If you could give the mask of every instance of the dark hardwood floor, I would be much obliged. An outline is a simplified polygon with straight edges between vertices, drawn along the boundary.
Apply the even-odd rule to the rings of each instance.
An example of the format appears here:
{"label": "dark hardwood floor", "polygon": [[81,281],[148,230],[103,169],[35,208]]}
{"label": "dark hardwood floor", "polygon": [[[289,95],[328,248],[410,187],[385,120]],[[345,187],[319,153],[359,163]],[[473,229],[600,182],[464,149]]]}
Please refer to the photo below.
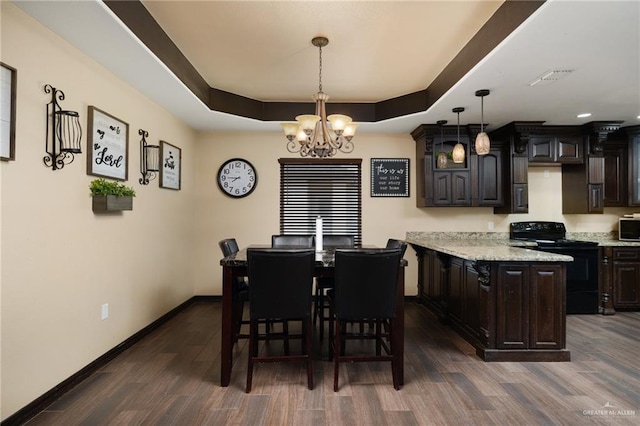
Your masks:
{"label": "dark hardwood floor", "polygon": [[[31,420],[28,425],[297,425],[578,425],[591,424],[640,425],[640,312],[618,313],[614,316],[586,315],[568,317],[568,345],[573,361],[553,363],[484,363],[477,357],[472,347],[420,305],[408,303],[406,307],[405,386],[399,391],[393,390],[389,364],[352,364],[341,367],[340,392],[333,393],[333,364],[320,359],[314,363],[315,387],[311,392],[306,386],[305,370],[302,363],[262,364],[255,367],[252,394],[245,394],[247,341],[236,344],[231,386],[219,387],[220,324],[221,308],[218,302],[199,302],[193,304],[95,373]],[[318,359],[326,355],[326,339],[321,348],[316,344]],[[279,343],[272,342],[261,350],[277,350]]]}

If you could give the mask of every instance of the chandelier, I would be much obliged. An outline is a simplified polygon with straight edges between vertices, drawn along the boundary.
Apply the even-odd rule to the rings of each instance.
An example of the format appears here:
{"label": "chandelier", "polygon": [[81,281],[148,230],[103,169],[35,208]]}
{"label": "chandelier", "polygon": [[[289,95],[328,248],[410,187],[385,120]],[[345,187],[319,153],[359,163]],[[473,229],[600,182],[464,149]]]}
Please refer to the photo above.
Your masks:
{"label": "chandelier", "polygon": [[355,145],[351,142],[358,124],[352,122],[352,118],[346,115],[338,114],[326,115],[326,102],[330,97],[322,91],[322,50],[329,42],[328,38],[320,36],[312,38],[312,44],[319,48],[319,84],[318,93],[313,96],[316,106],[315,115],[307,114],[295,116],[296,122],[280,123],[288,141],[287,146],[288,152],[299,153],[303,157],[317,157],[321,158],[332,157],[339,151],[349,153],[353,151]]}

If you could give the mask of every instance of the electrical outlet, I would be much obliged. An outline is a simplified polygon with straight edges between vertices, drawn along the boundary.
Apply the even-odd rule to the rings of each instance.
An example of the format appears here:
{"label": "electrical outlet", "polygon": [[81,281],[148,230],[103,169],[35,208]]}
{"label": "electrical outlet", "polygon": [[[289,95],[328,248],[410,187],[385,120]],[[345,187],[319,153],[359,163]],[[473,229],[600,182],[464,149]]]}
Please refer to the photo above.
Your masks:
{"label": "electrical outlet", "polygon": [[488,224],[488,230],[493,231],[494,229],[494,223],[493,221],[489,221]]}
{"label": "electrical outlet", "polygon": [[109,316],[109,305],[110,304],[106,303],[101,306],[101,319],[104,320],[108,318]]}
{"label": "electrical outlet", "polygon": [[550,174],[548,169],[547,171],[546,168],[543,172],[543,177],[545,178],[549,178]]}

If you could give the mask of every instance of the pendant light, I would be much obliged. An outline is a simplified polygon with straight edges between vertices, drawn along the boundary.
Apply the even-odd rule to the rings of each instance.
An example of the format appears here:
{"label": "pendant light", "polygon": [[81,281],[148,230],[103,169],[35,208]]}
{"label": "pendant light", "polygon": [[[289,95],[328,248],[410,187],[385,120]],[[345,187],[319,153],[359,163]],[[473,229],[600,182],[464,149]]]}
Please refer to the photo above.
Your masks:
{"label": "pendant light", "polygon": [[455,163],[464,163],[465,159],[465,153],[464,146],[460,142],[460,122],[459,118],[460,112],[462,112],[466,109],[462,107],[453,108],[452,112],[457,113],[457,144],[454,146],[452,154],[454,164]]}
{"label": "pendant light", "polygon": [[444,141],[443,130],[444,125],[447,124],[448,120],[440,120],[436,122],[440,129],[441,135],[441,139],[440,150],[437,154],[437,158],[436,167],[439,169],[447,167],[447,155],[444,151],[443,145]]}
{"label": "pendant light", "polygon": [[490,149],[490,141],[488,135],[484,131],[483,126],[484,122],[483,115],[483,97],[489,95],[490,91],[485,89],[474,92],[476,96],[481,97],[481,132],[476,136],[475,143],[475,149],[478,155],[485,155],[489,153]]}

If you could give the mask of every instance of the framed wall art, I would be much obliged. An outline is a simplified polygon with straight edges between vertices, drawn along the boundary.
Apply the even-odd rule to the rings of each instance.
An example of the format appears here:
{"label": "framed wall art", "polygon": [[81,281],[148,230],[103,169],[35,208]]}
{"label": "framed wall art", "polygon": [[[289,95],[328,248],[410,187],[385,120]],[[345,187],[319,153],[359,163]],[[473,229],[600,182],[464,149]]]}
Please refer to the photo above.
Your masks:
{"label": "framed wall art", "polygon": [[87,174],[126,181],[128,177],[128,142],[129,125],[125,122],[93,106],[88,106],[87,165]]}
{"label": "framed wall art", "polygon": [[371,197],[409,197],[409,158],[371,158]]}
{"label": "framed wall art", "polygon": [[181,149],[165,141],[160,141],[160,175],[159,184],[161,188],[180,190],[181,188]]}
{"label": "framed wall art", "polygon": [[17,73],[16,69],[0,62],[0,160],[8,161],[15,159],[15,133],[16,111],[16,101]]}

